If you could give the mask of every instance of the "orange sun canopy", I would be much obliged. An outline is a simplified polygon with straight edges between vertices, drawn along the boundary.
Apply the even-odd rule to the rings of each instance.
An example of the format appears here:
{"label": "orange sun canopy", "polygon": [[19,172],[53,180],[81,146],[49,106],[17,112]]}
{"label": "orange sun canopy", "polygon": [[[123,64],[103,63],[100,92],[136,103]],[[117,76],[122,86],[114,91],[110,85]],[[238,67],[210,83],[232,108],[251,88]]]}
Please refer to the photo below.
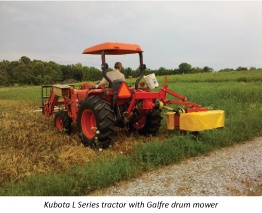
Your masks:
{"label": "orange sun canopy", "polygon": [[85,54],[101,54],[104,50],[106,55],[118,55],[127,54],[142,53],[143,51],[139,45],[135,44],[124,43],[114,42],[105,42],[85,49],[82,53]]}

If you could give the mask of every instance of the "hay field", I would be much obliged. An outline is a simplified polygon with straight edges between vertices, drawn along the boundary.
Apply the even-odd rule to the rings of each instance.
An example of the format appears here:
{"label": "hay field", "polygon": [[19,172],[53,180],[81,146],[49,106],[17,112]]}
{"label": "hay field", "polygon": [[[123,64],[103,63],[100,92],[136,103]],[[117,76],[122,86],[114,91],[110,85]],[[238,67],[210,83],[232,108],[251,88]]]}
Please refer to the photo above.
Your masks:
{"label": "hay field", "polygon": [[54,127],[53,117],[47,118],[42,115],[41,112],[33,112],[40,107],[38,104],[31,101],[13,100],[1,100],[0,105],[0,118],[1,122],[0,127],[0,166],[1,170],[0,177],[0,185],[6,182],[14,181],[18,181],[26,176],[38,174],[46,174],[51,171],[55,171],[59,173],[67,170],[70,165],[80,165],[90,160],[94,159],[99,155],[105,156],[129,152],[131,151],[136,140],[134,137],[128,138],[124,132],[119,131],[115,139],[115,146],[106,150],[93,150],[88,147],[84,147],[81,143],[75,131],[70,136],[58,133]]}
{"label": "hay field", "polygon": [[[73,133],[71,136],[59,134],[54,127],[53,117],[47,118],[42,115],[41,112],[35,112],[41,104],[41,87],[31,86],[25,86],[23,87],[16,87],[0,88],[0,166],[1,170],[0,177],[0,186],[9,182],[17,182],[21,180],[25,177],[40,174],[47,174],[51,172],[62,173],[66,171],[71,165],[83,165],[87,162],[101,157],[110,158],[114,155],[121,155],[132,154],[136,143],[145,143],[156,140],[162,142],[168,139],[177,140],[177,135],[173,132],[169,132],[165,129],[164,118],[160,133],[157,138],[146,138],[134,135],[127,135],[125,130],[118,131],[114,142],[114,146],[102,151],[91,149],[82,145],[76,133],[73,124]],[[226,111],[226,123],[225,128],[218,131],[206,131],[198,141],[202,143],[206,143],[208,147],[220,147],[227,146],[231,144],[253,138],[262,134],[261,120],[262,112],[262,85],[261,87],[262,74],[261,70],[249,72],[189,75],[169,76],[169,88],[187,97],[191,101],[195,102],[211,109],[221,109]],[[160,86],[163,85],[163,77],[158,77]],[[135,82],[135,79],[127,80]]]}

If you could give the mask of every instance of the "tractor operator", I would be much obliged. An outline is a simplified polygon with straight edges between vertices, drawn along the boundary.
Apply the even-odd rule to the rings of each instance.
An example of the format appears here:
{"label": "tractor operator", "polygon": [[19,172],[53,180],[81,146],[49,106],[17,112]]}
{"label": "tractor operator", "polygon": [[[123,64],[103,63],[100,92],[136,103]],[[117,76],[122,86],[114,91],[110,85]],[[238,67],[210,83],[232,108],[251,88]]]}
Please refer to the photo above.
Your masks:
{"label": "tractor operator", "polygon": [[[116,62],[114,66],[114,70],[112,71],[107,72],[107,74],[106,74],[111,81],[117,80],[121,80],[125,81],[125,77],[123,73],[121,73],[122,67],[122,66],[121,62]],[[101,86],[103,85],[107,85],[108,83],[108,82],[103,76],[103,78],[100,83],[96,85],[96,89],[97,88],[101,85]]]}
{"label": "tractor operator", "polygon": [[[106,74],[111,81],[117,80],[121,80],[125,81],[125,77],[124,74],[121,73],[122,67],[122,66],[121,62],[116,62],[114,66],[114,70],[107,72]],[[107,80],[103,77],[103,78],[100,83],[96,84],[94,84],[90,82],[86,82],[81,85],[81,89],[99,88],[103,88],[107,85],[109,84]]]}

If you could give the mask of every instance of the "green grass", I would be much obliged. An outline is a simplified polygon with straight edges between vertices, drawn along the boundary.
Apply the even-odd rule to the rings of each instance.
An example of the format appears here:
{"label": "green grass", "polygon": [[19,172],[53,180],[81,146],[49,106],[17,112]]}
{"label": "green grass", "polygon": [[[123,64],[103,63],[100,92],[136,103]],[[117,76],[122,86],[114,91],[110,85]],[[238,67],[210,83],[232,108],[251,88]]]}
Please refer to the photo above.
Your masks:
{"label": "green grass", "polygon": [[39,86],[24,86],[22,87],[8,87],[0,88],[0,100],[24,100],[36,102],[40,102],[38,103],[41,104],[41,87]]}
{"label": "green grass", "polygon": [[247,71],[239,71],[223,72],[203,73],[192,74],[180,75],[174,75],[172,79],[175,81],[184,82],[228,82],[232,81],[241,82],[261,82],[262,80],[262,70],[251,70]]}
{"label": "green grass", "polygon": [[[91,161],[82,166],[71,166],[64,174],[58,174],[54,171],[47,175],[34,175],[26,177],[23,181],[16,183],[11,181],[0,189],[0,195],[6,195],[55,196],[61,196],[84,195],[93,190],[99,189],[113,184],[121,180],[127,180],[143,172],[168,164],[178,162],[189,157],[202,155],[219,148],[228,146],[258,137],[262,136],[262,124],[261,120],[262,114],[262,75],[261,71],[245,71],[241,72],[215,73],[168,76],[169,88],[170,89],[187,97],[189,101],[195,102],[211,110],[216,109],[220,109],[225,111],[225,128],[200,132],[198,136],[187,133],[184,135],[180,135],[177,130],[169,131],[165,129],[165,118],[161,130],[161,135],[167,138],[164,142],[162,138],[156,137],[154,141],[146,143],[140,141],[135,147],[135,152],[131,154],[120,154],[106,157],[100,156],[95,161]],[[7,99],[26,100],[40,103],[41,87],[24,87],[20,88],[0,88],[0,99]],[[163,86],[163,77],[158,77],[159,85]],[[128,79],[129,83],[133,83],[136,79]]]}
{"label": "green grass", "polygon": [[84,166],[78,167],[73,166],[65,173],[61,174],[51,173],[48,175],[36,175],[27,177],[24,181],[17,184],[8,184],[8,187],[1,188],[1,195],[12,196],[10,195],[36,196],[77,196],[83,194],[85,194],[90,191],[108,186],[117,181],[129,179],[133,176],[137,169],[133,163],[131,157],[125,156],[116,156],[110,159],[99,158],[94,162],[88,163]]}

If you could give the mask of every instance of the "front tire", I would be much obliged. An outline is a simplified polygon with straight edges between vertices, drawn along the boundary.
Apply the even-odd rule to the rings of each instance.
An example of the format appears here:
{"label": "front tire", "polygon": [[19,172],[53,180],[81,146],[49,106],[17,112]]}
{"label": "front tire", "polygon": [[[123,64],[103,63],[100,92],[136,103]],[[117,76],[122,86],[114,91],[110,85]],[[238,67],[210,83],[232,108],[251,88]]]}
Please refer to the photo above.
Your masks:
{"label": "front tire", "polygon": [[57,128],[58,132],[62,133],[71,134],[72,130],[72,126],[71,125],[72,121],[71,117],[68,116],[67,112],[61,110],[59,111],[55,114],[54,121],[54,126]]}
{"label": "front tire", "polygon": [[115,120],[114,111],[110,109],[110,104],[106,101],[102,99],[98,96],[90,96],[83,101],[80,106],[77,117],[77,130],[82,142],[85,146],[89,146],[92,148],[96,148],[100,147],[102,148],[106,148],[112,143],[112,139],[115,134]]}

